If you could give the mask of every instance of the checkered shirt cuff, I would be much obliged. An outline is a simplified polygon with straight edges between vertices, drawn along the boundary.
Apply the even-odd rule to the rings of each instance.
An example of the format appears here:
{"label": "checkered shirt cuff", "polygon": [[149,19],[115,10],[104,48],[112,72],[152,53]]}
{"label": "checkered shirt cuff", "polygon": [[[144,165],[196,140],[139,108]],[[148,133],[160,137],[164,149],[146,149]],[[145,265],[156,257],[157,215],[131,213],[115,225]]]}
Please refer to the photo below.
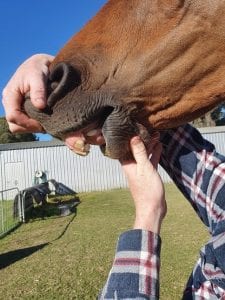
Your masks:
{"label": "checkered shirt cuff", "polygon": [[109,277],[105,287],[103,291],[105,295],[103,299],[159,299],[159,271],[160,261],[159,263],[161,244],[161,240],[159,236],[151,232],[143,230],[131,230],[122,234],[119,238],[117,247],[117,251]]}

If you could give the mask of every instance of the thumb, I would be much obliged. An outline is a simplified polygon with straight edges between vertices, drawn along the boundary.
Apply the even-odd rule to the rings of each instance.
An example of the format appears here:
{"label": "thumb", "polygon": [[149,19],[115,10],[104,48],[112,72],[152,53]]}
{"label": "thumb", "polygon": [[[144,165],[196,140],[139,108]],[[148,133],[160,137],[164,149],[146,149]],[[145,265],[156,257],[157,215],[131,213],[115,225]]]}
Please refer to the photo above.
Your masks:
{"label": "thumb", "polygon": [[47,101],[46,98],[46,93],[45,80],[44,78],[40,76],[37,76],[31,80],[30,83],[30,98],[32,103],[36,108],[41,109],[45,108],[46,106]]}
{"label": "thumb", "polygon": [[131,144],[131,148],[134,158],[138,165],[139,164],[144,164],[149,161],[148,160],[147,152],[144,144],[140,138],[139,136],[136,136],[132,138],[130,144]]}

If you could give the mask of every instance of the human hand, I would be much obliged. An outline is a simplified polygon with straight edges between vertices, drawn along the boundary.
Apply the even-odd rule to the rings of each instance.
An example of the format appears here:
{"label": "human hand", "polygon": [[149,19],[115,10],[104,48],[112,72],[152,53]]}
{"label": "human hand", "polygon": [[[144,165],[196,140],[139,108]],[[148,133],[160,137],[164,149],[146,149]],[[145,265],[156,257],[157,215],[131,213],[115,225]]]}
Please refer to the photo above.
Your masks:
{"label": "human hand", "polygon": [[25,93],[30,92],[31,101],[34,106],[39,109],[43,109],[46,105],[46,90],[45,86],[47,77],[49,71],[48,68],[54,57],[50,55],[44,54],[37,54],[32,56],[23,63],[19,67],[14,74],[4,89],[2,95],[3,99],[2,100],[9,128],[12,133],[35,132],[44,132],[44,130],[40,124],[37,121],[30,118],[22,111],[22,106],[24,99]]}
{"label": "human hand", "polygon": [[[157,167],[160,157],[162,148],[159,142],[159,133],[152,138],[149,148],[146,149],[141,139],[137,136],[132,138],[130,143],[132,152],[135,160],[131,161],[123,161],[121,162],[123,170],[128,180],[129,187],[134,201],[136,212],[134,227],[134,229],[145,229],[159,234],[162,221],[166,214],[167,207],[166,206],[164,186],[160,177],[157,171]],[[149,154],[151,158],[149,159]]]}

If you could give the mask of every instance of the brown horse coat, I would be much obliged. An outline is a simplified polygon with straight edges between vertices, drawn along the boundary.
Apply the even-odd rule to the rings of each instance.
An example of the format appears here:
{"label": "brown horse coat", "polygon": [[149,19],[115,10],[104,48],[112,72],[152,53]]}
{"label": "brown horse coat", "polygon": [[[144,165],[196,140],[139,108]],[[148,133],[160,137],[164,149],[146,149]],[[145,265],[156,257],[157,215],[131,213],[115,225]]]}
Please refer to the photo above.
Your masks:
{"label": "brown horse coat", "polygon": [[66,132],[79,130],[97,120],[104,120],[97,125],[102,127],[109,155],[116,158],[123,156],[128,149],[128,140],[132,135],[139,134],[145,140],[147,134],[145,128],[161,130],[177,126],[194,119],[210,110],[225,99],[225,0],[110,0],[90,22],[65,45],[56,57],[51,66],[52,73],[49,80],[53,83],[49,90],[49,108],[43,112],[36,112],[28,102],[25,106],[27,113],[41,122],[46,131],[63,139]]}

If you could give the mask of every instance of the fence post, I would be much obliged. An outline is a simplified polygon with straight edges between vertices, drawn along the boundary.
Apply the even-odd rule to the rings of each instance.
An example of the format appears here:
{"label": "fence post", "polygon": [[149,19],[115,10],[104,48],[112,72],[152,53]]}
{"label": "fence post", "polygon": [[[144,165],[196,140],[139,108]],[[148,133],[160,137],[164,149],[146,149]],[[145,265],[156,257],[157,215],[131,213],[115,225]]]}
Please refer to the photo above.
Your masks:
{"label": "fence post", "polygon": [[23,195],[21,191],[19,191],[18,196],[18,202],[19,208],[18,206],[19,214],[19,220],[22,222],[24,222],[24,212],[23,199]]}
{"label": "fence post", "polygon": [[24,224],[25,222],[25,196],[26,192],[20,192],[21,206],[22,221]]}

